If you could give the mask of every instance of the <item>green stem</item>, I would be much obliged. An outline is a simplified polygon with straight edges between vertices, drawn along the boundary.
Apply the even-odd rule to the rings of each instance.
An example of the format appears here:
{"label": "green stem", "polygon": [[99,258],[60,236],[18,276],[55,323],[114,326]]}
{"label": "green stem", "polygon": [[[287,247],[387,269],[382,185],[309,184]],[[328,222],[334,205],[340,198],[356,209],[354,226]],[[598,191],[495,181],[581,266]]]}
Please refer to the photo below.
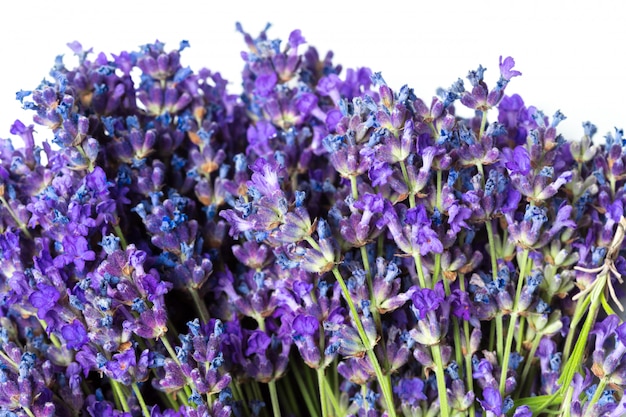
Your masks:
{"label": "green stem", "polygon": [[390,377],[383,374],[380,364],[374,352],[373,347],[366,333],[355,306],[347,286],[337,267],[334,267],[332,271],[340,286],[354,320],[358,333],[364,346],[369,359],[373,367],[384,398],[389,417],[396,417],[396,412],[393,400],[393,395],[391,389]]}
{"label": "green stem", "polygon": [[[275,379],[272,379],[267,383],[268,385],[272,407],[274,417],[281,417],[281,414],[279,400],[278,398]],[[266,326],[265,319],[262,317],[256,319],[257,320],[259,327],[261,331],[266,332]]]}
{"label": "green stem", "polygon": [[495,318],[496,328],[496,346],[497,356],[500,363],[502,363],[502,359],[504,347],[503,321],[503,317],[502,313],[498,311]]}
{"label": "green stem", "polygon": [[[460,329],[458,318],[455,316],[452,317],[453,329],[454,347],[455,353],[455,357],[456,361],[461,369],[462,357],[463,359],[461,342]],[[449,282],[445,277],[443,280],[445,295],[450,297],[451,291]]]}
{"label": "green stem", "polygon": [[136,382],[132,382],[132,388],[134,393],[137,398],[141,408],[144,417],[150,417],[150,412],[148,409],[142,394],[138,387]]}
{"label": "green stem", "polygon": [[284,378],[281,380],[283,386],[286,391],[287,397],[289,404],[290,410],[296,417],[301,415],[298,405],[296,401],[295,394],[292,384],[288,380],[288,378]]}
{"label": "green stem", "polygon": [[485,224],[487,232],[489,244],[489,249],[491,261],[492,273],[492,277],[495,281],[497,278],[498,267],[497,264],[497,256],[496,252],[494,234],[493,230],[492,221],[488,220]]}
{"label": "green stem", "polygon": [[[465,357],[466,379],[468,392],[473,390],[473,382],[472,359],[472,353],[470,349],[470,342],[471,336],[469,328],[469,321],[463,321],[463,325],[465,337],[466,350]],[[459,287],[461,291],[465,292],[465,279],[463,274],[460,274],[458,280],[459,278]],[[473,401],[470,407],[469,412],[470,417],[475,417],[475,407]]]}
{"label": "green stem", "polygon": [[22,223],[13,210],[4,197],[5,196],[0,196],[0,201],[5,207],[9,213],[10,215],[28,239],[32,239],[32,236],[24,223]]}
{"label": "green stem", "polygon": [[260,388],[258,381],[254,380],[252,380],[251,383],[253,394],[254,392],[254,397],[259,400],[263,400],[263,395]]}
{"label": "green stem", "polygon": [[576,305],[575,309],[570,325],[567,337],[564,345],[562,362],[566,363],[569,358],[571,351],[572,344],[576,335],[576,329],[588,307],[591,300],[589,297],[586,297],[582,300],[576,300]]}
{"label": "green stem", "polygon": [[30,409],[31,408],[26,407],[22,407],[26,414],[30,417],[36,417]]}
{"label": "green stem", "polygon": [[[166,350],[170,356],[175,362],[176,364],[180,366],[181,365],[180,361],[177,356],[174,349],[170,343],[166,336],[164,336],[160,338],[160,339],[166,349]],[[185,394],[186,394],[188,398],[192,393],[192,392],[189,386],[185,384],[184,388]],[[187,401],[185,405],[188,405]]]}
{"label": "green stem", "polygon": [[325,383],[324,368],[317,368],[318,389],[320,398],[320,402],[322,417],[327,417],[328,415],[327,409],[328,405],[327,395]]}
{"label": "green stem", "polygon": [[432,353],[435,364],[435,370],[437,387],[440,406],[440,417],[449,417],[449,409],[446,385],[445,380],[445,376],[441,351],[440,347],[437,343],[436,345],[431,346]]}
{"label": "green stem", "polygon": [[250,412],[248,406],[248,401],[245,395],[241,389],[241,385],[233,380],[232,380],[230,385],[235,399],[241,401],[242,404],[244,409],[244,415],[250,415]]}
{"label": "green stem", "polygon": [[189,406],[189,403],[187,397],[186,398],[182,391],[178,391],[177,394],[177,398],[178,396],[179,401],[183,403],[183,405],[188,406]]}
{"label": "green stem", "polygon": [[404,181],[407,186],[409,195],[409,200],[410,208],[414,208],[415,206],[415,195],[413,190],[413,186],[410,182],[408,175],[408,172],[404,161],[400,161],[400,165]]}
{"label": "green stem", "polygon": [[[600,292],[604,290],[604,285],[598,285],[591,294],[586,296],[591,298],[591,304],[584,324],[579,335],[571,356],[565,364],[559,381],[562,387],[568,387],[572,381],[573,377],[577,370],[581,365],[589,334],[595,321],[600,305]],[[599,276],[597,279],[601,279]]]}
{"label": "green stem", "polygon": [[79,145],[75,147],[78,152],[83,156],[88,163],[87,169],[89,173],[93,172],[94,168],[95,168],[92,161],[88,158],[82,146],[83,145]]}
{"label": "green stem", "polygon": [[333,391],[328,383],[326,383],[325,386],[328,392],[328,400],[329,398],[331,404],[334,411],[334,416],[341,416],[346,414],[347,413],[343,412],[339,404]]}
{"label": "green stem", "polygon": [[[63,346],[57,336],[53,333],[50,333],[49,338],[50,340],[56,348],[60,349]],[[45,320],[37,318],[44,331],[47,333],[48,324]]]}
{"label": "green stem", "polygon": [[127,246],[127,242],[121,229],[118,223],[113,226],[114,231],[116,235],[120,240],[120,245],[122,249],[122,250],[126,250]]}
{"label": "green stem", "polygon": [[306,405],[308,412],[311,417],[319,417],[319,413],[318,410],[315,406],[310,394],[311,390],[307,387],[304,381],[300,372],[295,371],[291,374],[293,374],[296,380],[297,385]]}
{"label": "green stem", "polygon": [[209,322],[209,314],[207,310],[206,305],[198,292],[196,288],[188,288],[189,292],[191,295],[194,303],[196,307],[197,311],[200,316],[201,321],[205,324]]}
{"label": "green stem", "polygon": [[518,314],[517,310],[523,284],[524,283],[525,273],[529,257],[529,250],[525,249],[522,255],[522,259],[520,265],[520,270],[517,285],[516,295],[513,306],[513,311],[511,312],[504,353],[502,360],[502,365],[499,388],[503,398],[505,394],[506,375],[508,371],[508,367],[517,319]]}
{"label": "green stem", "polygon": [[[488,238],[492,272],[492,279],[496,282],[498,273],[497,258],[492,220],[490,219],[485,222],[485,224]],[[504,334],[503,333],[503,316],[499,311],[496,315],[496,350],[498,359],[502,364]],[[482,164],[478,164],[478,168],[484,181],[484,173]]]}
{"label": "green stem", "polygon": [[601,304],[604,310],[607,315],[618,315],[612,308],[609,304],[607,300],[606,301],[606,296],[604,292],[602,292],[601,297]]}
{"label": "green stem", "polygon": [[600,381],[595,391],[593,396],[588,402],[587,408],[585,412],[583,417],[591,416],[592,415],[591,411],[593,406],[597,404],[607,384],[607,378],[605,377],[600,380]]}
{"label": "green stem", "polygon": [[[439,282],[439,278],[441,267],[441,254],[436,253],[438,254],[435,254],[435,263],[431,282],[433,287]],[[445,281],[445,277],[443,280]]]}
{"label": "green stem", "polygon": [[159,338],[166,349],[171,358],[174,360],[177,365],[180,365],[180,362],[172,346],[166,336]]}
{"label": "green stem", "polygon": [[372,312],[375,322],[377,330],[382,329],[381,322],[380,314],[377,307],[376,302],[374,295],[372,276],[371,269],[367,252],[366,246],[361,246],[360,251],[364,268],[366,273],[366,278],[370,296],[370,303],[372,307]]}
{"label": "green stem", "polygon": [[488,350],[493,352],[495,343],[496,335],[496,327],[493,321],[491,321],[489,327],[489,337]]}
{"label": "green stem", "polygon": [[525,317],[521,315],[518,328],[518,336],[516,342],[516,351],[521,354],[522,349],[523,345],[524,333]]}
{"label": "green stem", "polygon": [[126,400],[126,396],[123,391],[121,386],[120,385],[116,380],[110,379],[110,383],[111,385],[116,398],[118,399],[123,411],[126,412],[130,412],[130,408]]}
{"label": "green stem", "polygon": [[481,124],[479,134],[477,139],[478,139],[479,142],[485,130],[487,119],[487,111],[482,111],[482,113]]}
{"label": "green stem", "polygon": [[418,275],[419,283],[421,288],[427,288],[427,286],[425,276],[423,270],[421,256],[419,253],[413,253],[414,262],[415,262],[416,271]]}
{"label": "green stem", "polygon": [[[528,375],[537,350],[542,337],[542,334],[536,334],[533,340],[532,346],[529,354],[525,362],[523,370],[519,384],[520,387],[522,387],[526,384]],[[521,390],[517,392],[517,398],[521,394]]]}
{"label": "green stem", "polygon": [[275,380],[271,380],[268,384],[272,406],[273,414],[274,417],[280,417],[281,415],[280,407],[276,386],[276,382]]}
{"label": "green stem", "polygon": [[358,199],[358,190],[357,177],[353,175],[353,176],[350,177],[351,187],[352,196],[355,201]]}
{"label": "green stem", "polygon": [[570,417],[571,415],[571,403],[573,399],[573,395],[574,387],[569,387],[563,402],[562,401],[560,409],[562,417]]}

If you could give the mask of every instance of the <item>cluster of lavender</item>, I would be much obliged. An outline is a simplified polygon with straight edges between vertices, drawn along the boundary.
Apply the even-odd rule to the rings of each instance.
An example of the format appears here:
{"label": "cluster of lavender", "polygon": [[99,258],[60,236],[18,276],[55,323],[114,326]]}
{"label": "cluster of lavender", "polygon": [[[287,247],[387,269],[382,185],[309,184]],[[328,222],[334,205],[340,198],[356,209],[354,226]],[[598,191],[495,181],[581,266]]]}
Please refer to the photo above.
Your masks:
{"label": "cluster of lavender", "polygon": [[[518,75],[512,58],[500,59],[498,79],[490,90],[481,67],[468,73],[468,88],[461,79],[427,103],[406,86],[394,92],[379,74],[363,68],[342,72],[329,53],[321,57],[296,29],[285,43],[267,38],[266,29],[255,39],[239,27],[247,45],[241,96],[228,94],[226,80],[206,69],[195,72],[180,63],[181,47],[168,53],[160,42],[117,55],[94,54],[76,42],[69,45],[80,61],[70,70],[58,59],[48,79],[32,91],[19,91],[17,97],[52,140],[36,146],[32,126],[16,121],[11,130],[24,144],[16,149],[8,139],[0,142],[0,416],[142,416],[146,417],[335,416],[621,416],[626,415],[626,326],[617,314],[625,262],[626,141],[620,129],[594,144],[595,126],[585,122],[583,140],[566,141],[556,132],[562,113],[549,117],[504,92],[509,81]],[[468,120],[455,115],[455,103],[476,111]],[[488,113],[497,112],[498,122],[487,123]]]}

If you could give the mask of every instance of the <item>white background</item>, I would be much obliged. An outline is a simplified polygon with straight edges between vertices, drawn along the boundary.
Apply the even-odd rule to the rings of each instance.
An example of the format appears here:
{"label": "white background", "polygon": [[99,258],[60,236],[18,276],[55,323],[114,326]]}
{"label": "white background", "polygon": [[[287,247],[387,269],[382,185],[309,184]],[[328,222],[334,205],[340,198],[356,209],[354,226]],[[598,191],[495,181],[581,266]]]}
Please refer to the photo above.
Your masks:
{"label": "white background", "polygon": [[[191,47],[183,52],[182,62],[196,70],[205,65],[231,81],[231,91],[239,93],[242,62],[239,54],[245,47],[241,35],[234,30],[236,21],[254,36],[269,22],[273,24],[269,37],[286,40],[291,30],[299,28],[309,44],[316,46],[321,54],[332,48],[336,62],[348,67],[368,66],[381,74],[394,89],[406,83],[428,102],[438,87],[446,87],[480,64],[487,68],[485,79],[491,87],[498,78],[498,57],[512,55],[524,76],[513,79],[507,90],[508,94],[519,93],[528,105],[535,105],[551,116],[559,108],[567,117],[560,130],[568,140],[582,136],[581,123],[588,120],[599,126],[598,139],[615,126],[626,127],[626,78],[625,74],[626,8],[621,1],[412,1],[286,1],[143,1],[127,0],[87,1],[59,0],[54,1],[15,1],[3,4],[0,25],[0,137],[10,137],[9,129],[16,117],[29,125],[32,116],[22,110],[15,98],[15,91],[33,89],[48,72],[58,54],[73,56],[66,43],[76,40],[97,52],[118,53],[158,39],[174,49],[182,39],[189,40]],[[40,126],[38,135],[49,138],[49,132]]]}

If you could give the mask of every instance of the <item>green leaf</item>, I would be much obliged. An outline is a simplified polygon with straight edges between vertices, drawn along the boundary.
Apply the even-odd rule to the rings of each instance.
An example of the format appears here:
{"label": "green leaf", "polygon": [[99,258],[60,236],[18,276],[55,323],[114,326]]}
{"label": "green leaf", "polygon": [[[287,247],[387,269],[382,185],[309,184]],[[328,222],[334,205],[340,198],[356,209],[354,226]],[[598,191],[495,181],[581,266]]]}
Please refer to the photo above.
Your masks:
{"label": "green leaf", "polygon": [[528,397],[519,399],[514,402],[516,408],[522,406],[528,406],[533,414],[536,415],[536,413],[543,412],[549,413],[548,411],[544,411],[547,407],[553,404],[557,403],[561,403],[563,400],[563,395],[560,391],[550,395],[545,395],[532,397]]}

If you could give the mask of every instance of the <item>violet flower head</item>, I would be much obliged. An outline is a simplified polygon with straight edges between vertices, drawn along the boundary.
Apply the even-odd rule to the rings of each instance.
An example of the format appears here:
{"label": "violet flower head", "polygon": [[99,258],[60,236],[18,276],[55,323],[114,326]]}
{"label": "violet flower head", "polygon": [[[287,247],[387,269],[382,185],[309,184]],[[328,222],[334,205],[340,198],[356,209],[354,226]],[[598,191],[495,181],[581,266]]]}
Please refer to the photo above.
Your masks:
{"label": "violet flower head", "polygon": [[402,403],[412,407],[418,407],[420,401],[427,400],[427,398],[424,394],[424,382],[418,378],[405,378],[400,380],[398,384],[394,386],[393,392],[398,395]]}
{"label": "violet flower head", "polygon": [[512,69],[515,65],[515,60],[511,57],[506,57],[503,62],[501,55],[500,57],[500,61],[499,65],[500,71],[502,78],[508,81],[512,78],[518,76],[523,75],[518,71]]}
{"label": "violet flower head", "polygon": [[87,333],[83,324],[79,320],[75,320],[71,323],[66,325],[61,328],[61,334],[65,340],[67,348],[71,349],[80,350],[89,340]]}

